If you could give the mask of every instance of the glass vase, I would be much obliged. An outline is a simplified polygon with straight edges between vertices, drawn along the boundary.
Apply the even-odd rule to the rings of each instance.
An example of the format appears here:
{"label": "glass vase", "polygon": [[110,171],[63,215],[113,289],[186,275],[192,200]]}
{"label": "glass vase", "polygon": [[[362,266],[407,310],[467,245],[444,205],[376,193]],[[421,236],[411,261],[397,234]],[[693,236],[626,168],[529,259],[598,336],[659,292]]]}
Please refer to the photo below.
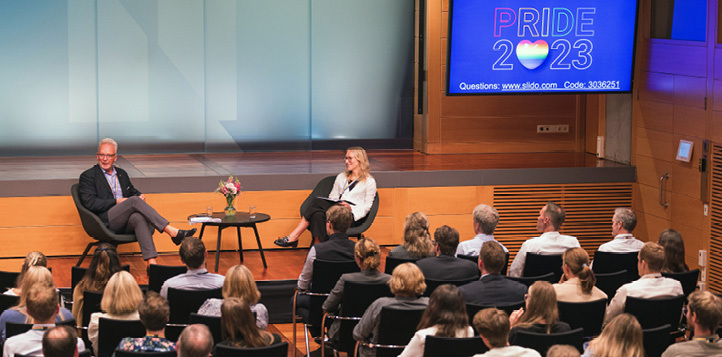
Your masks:
{"label": "glass vase", "polygon": [[234,206],[234,201],[236,197],[234,196],[226,196],[227,206],[224,210],[226,216],[234,216],[236,212],[236,208]]}

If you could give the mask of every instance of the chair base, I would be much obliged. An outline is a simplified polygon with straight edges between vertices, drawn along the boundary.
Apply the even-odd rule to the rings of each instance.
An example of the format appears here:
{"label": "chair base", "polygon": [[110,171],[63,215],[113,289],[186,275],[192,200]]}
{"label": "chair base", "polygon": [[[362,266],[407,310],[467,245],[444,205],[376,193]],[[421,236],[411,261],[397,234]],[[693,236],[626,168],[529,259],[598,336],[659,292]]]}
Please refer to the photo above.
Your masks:
{"label": "chair base", "polygon": [[86,247],[81,256],[77,262],[75,266],[78,267],[80,266],[86,257],[91,248],[100,244],[102,242],[98,241],[94,241],[94,242],[89,243]]}

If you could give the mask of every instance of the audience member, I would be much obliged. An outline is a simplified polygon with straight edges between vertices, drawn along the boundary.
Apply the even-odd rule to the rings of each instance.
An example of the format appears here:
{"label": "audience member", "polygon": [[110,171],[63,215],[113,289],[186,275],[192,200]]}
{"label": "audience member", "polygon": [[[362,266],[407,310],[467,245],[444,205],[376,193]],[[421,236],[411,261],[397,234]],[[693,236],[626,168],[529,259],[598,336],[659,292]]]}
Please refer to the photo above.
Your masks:
{"label": "audience member", "polygon": [[101,302],[101,310],[105,312],[96,312],[91,314],[88,326],[88,339],[91,341],[94,355],[98,356],[98,324],[100,318],[104,318],[120,320],[139,320],[138,307],[139,302],[143,299],[143,295],[137,283],[131,274],[122,270],[113,275],[109,280],[105,288]]}
{"label": "audience member", "polygon": [[78,349],[78,338],[77,333],[73,327],[62,325],[60,326],[50,327],[43,333],[42,342],[42,355],[45,357],[77,357],[79,352]]}
{"label": "audience member", "polygon": [[188,269],[186,273],[175,276],[165,281],[161,288],[160,295],[168,299],[168,288],[172,288],[184,290],[210,290],[222,287],[224,280],[224,276],[217,274],[209,273],[205,266],[207,254],[206,248],[202,240],[194,237],[184,239],[179,250],[181,261],[185,264]]}
{"label": "audience member", "polygon": [[543,281],[536,281],[529,289],[528,296],[526,302],[526,310],[522,308],[513,312],[510,317],[510,322],[512,327],[509,340],[512,344],[516,344],[516,336],[517,332],[522,331],[540,333],[557,333],[566,332],[571,330],[570,326],[566,323],[558,320],[558,312],[556,294],[555,290],[549,282]]}
{"label": "audience member", "polygon": [[589,266],[589,257],[586,251],[581,248],[569,248],[563,255],[563,275],[559,283],[553,285],[556,292],[558,301],[571,302],[582,302],[593,301],[607,298],[606,294],[595,286],[596,279],[593,272]]}
{"label": "audience member", "polygon": [[658,244],[653,242],[646,242],[643,246],[638,254],[638,270],[641,277],[637,280],[626,284],[620,287],[613,298],[610,302],[606,310],[605,323],[607,323],[615,317],[623,312],[627,296],[639,298],[657,298],[672,297],[684,294],[679,280],[663,277],[660,272],[663,266],[665,257],[664,248]]}
{"label": "audience member", "polygon": [[108,243],[101,243],[95,250],[90,264],[85,274],[73,291],[73,298],[72,313],[78,326],[83,326],[82,316],[83,317],[84,296],[83,295],[85,291],[102,292],[111,276],[121,270],[119,258],[115,247]]}
{"label": "audience member", "polygon": [[536,350],[519,346],[509,346],[510,323],[508,315],[503,311],[493,308],[487,308],[476,313],[473,319],[473,324],[485,344],[490,349],[485,353],[476,355],[473,357],[542,357]]}
{"label": "audience member", "polygon": [[[55,286],[52,275],[47,268],[40,266],[30,266],[26,273],[21,286],[21,294],[18,300],[18,305],[5,310],[0,316],[0,330],[2,333],[2,338],[5,339],[6,333],[5,328],[7,322],[24,323],[34,323],[26,308],[27,300],[28,296],[26,292],[33,286],[40,284]],[[55,322],[62,322],[72,319],[72,315],[70,311],[61,307],[55,317]]]}
{"label": "audience member", "polygon": [[689,271],[689,269],[685,261],[685,251],[684,242],[680,233],[672,229],[667,229],[661,233],[658,240],[658,244],[664,247],[665,257],[664,264],[661,271],[665,273],[677,273]]}
{"label": "audience member", "polygon": [[[3,350],[3,357],[13,357],[17,354],[29,356],[42,356],[44,330],[53,326],[60,308],[59,303],[59,295],[55,286],[42,282],[38,283],[24,289],[23,295],[26,295],[26,304],[27,312],[33,320],[33,325],[32,329],[24,333],[10,337],[5,342]],[[78,351],[85,351],[85,345],[81,339],[75,338]],[[41,267],[37,267],[34,269],[46,269]]]}
{"label": "audience member", "polygon": [[473,337],[474,333],[468,322],[468,318],[463,297],[459,290],[456,286],[449,284],[445,284],[436,288],[430,297],[428,307],[425,311],[417,328],[418,329],[399,357],[406,357],[423,356],[424,352],[426,336],[430,335],[439,337],[458,338],[462,338]]}
{"label": "audience member", "polygon": [[429,227],[429,222],[427,216],[420,212],[414,212],[406,217],[404,225],[404,240],[403,244],[396,247],[391,250],[388,255],[394,258],[405,259],[417,259],[434,256],[434,248],[430,238]]}
{"label": "audience member", "polygon": [[463,255],[475,256],[479,255],[482,244],[488,241],[494,241],[500,244],[505,252],[508,252],[507,248],[494,239],[493,234],[499,221],[499,215],[496,209],[485,204],[479,204],[473,211],[473,225],[475,237],[469,240],[464,241],[459,244],[456,251],[456,255],[462,254]]}
{"label": "audience member", "polygon": [[38,266],[47,267],[47,259],[43,253],[38,251],[32,251],[26,255],[22,265],[21,270],[16,280],[15,286],[2,293],[6,295],[19,296],[21,295],[21,290],[22,282],[27,271],[29,267],[34,266]]}
{"label": "audience member", "polygon": [[186,327],[182,332],[179,337],[177,344],[178,357],[210,357],[214,343],[212,335],[208,327],[202,324],[193,324]]}
{"label": "audience member", "polygon": [[621,356],[630,357],[644,357],[643,334],[641,326],[637,320],[633,315],[624,313],[614,318],[604,328],[601,334],[590,342],[584,353],[584,357],[617,357]]}
{"label": "audience member", "polygon": [[479,277],[479,271],[477,265],[468,260],[454,257],[459,241],[459,234],[457,230],[446,225],[444,225],[436,229],[434,235],[435,243],[434,245],[436,257],[423,258],[416,262],[426,279],[441,280],[464,280],[475,279]]}
{"label": "audience member", "polygon": [[571,345],[562,344],[558,344],[550,347],[546,353],[546,357],[580,357],[579,351],[575,347]]}
{"label": "audience member", "polygon": [[528,240],[524,242],[511,265],[509,272],[509,276],[516,277],[521,277],[523,273],[526,259],[526,254],[531,253],[542,254],[546,255],[561,254],[569,248],[581,247],[578,241],[574,236],[561,235],[559,231],[565,219],[565,212],[563,208],[553,202],[548,202],[540,211],[536,228],[543,235]]}
{"label": "audience member", "polygon": [[[353,273],[346,273],[341,276],[325,301],[322,307],[325,312],[334,313],[339,313],[344,293],[345,282],[349,281],[369,283],[386,283],[392,277],[388,274],[383,273],[378,270],[380,263],[380,247],[376,242],[368,238],[361,238],[355,245],[355,260],[361,271]],[[339,333],[340,323],[335,319],[328,331],[329,338],[333,341],[337,341],[339,337]]]}
{"label": "audience member", "polygon": [[256,324],[261,330],[266,330],[268,322],[268,311],[265,305],[258,302],[261,296],[253,276],[249,269],[243,265],[237,265],[228,269],[226,273],[222,289],[222,293],[223,299],[212,298],[205,301],[203,305],[198,309],[198,314],[203,315],[221,317],[221,305],[224,299],[231,297],[236,297],[242,299],[256,316]]}
{"label": "audience member", "polygon": [[620,253],[631,252],[638,252],[644,243],[633,236],[632,232],[636,226],[637,222],[637,217],[633,210],[629,208],[623,208],[616,208],[612,220],[612,233],[614,239],[599,246],[598,251],[605,252],[616,252]]}
{"label": "audience member", "polygon": [[693,331],[693,338],[689,341],[676,343],[668,347],[662,356],[664,357],[685,356],[722,356],[722,341],[716,332],[722,322],[722,299],[707,291],[699,291],[690,293],[686,316],[688,325]]}
{"label": "audience member", "polygon": [[527,292],[527,286],[500,275],[501,270],[506,263],[506,255],[501,245],[494,241],[487,241],[481,247],[478,265],[481,275],[480,280],[461,286],[460,289],[467,303],[470,303],[483,306],[495,306],[508,304],[523,301],[524,297]]}
{"label": "audience member", "polygon": [[168,301],[157,293],[153,291],[148,291],[143,299],[138,305],[138,314],[140,319],[146,330],[146,336],[141,338],[126,337],[121,340],[117,348],[124,351],[139,352],[166,352],[175,350],[175,343],[165,338],[165,327],[169,320],[170,312]]}
{"label": "audience member", "polygon": [[[353,329],[353,336],[355,340],[374,343],[378,343],[378,338],[381,309],[386,306],[392,306],[398,308],[405,308],[409,309],[424,308],[428,305],[429,299],[425,297],[420,297],[426,288],[423,275],[419,268],[413,263],[405,263],[396,267],[389,282],[390,290],[396,297],[382,297],[373,302],[363,315],[357,326]],[[363,357],[372,357],[376,355],[375,350],[362,345],[359,348],[359,355]]]}
{"label": "audience member", "polygon": [[234,347],[247,348],[268,346],[272,344],[280,343],[281,339],[279,335],[270,333],[262,330],[257,327],[254,316],[249,307],[241,298],[231,297],[223,300],[221,308],[221,328],[223,339],[219,344]]}

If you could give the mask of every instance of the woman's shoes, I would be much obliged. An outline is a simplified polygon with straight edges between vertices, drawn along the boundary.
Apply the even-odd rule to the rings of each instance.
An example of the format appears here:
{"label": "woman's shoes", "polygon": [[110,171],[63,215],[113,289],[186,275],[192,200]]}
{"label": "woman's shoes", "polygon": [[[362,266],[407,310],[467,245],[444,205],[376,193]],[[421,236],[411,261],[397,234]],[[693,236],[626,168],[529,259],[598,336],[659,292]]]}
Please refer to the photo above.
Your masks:
{"label": "woman's shoes", "polygon": [[292,247],[294,248],[298,246],[298,240],[294,241],[290,241],[288,237],[286,235],[285,237],[279,238],[274,241],[274,244],[281,247]]}
{"label": "woman's shoes", "polygon": [[193,236],[197,230],[196,228],[192,228],[191,230],[179,230],[176,236],[171,238],[174,244],[179,246],[182,242],[184,238]]}

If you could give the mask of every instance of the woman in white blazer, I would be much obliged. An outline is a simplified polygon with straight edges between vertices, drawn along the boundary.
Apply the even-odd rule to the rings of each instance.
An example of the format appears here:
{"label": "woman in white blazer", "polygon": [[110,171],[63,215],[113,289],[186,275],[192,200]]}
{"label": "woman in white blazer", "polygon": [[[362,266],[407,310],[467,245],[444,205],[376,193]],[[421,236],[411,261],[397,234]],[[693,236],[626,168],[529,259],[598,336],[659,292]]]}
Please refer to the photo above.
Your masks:
{"label": "woman in white blazer", "polygon": [[364,149],[360,147],[351,147],[346,152],[345,158],[346,170],[337,175],[333,188],[328,197],[333,200],[341,200],[337,203],[316,198],[303,214],[301,220],[295,229],[289,234],[274,241],[276,245],[283,247],[297,247],[299,237],[307,228],[311,231],[313,239],[324,241],[328,239],[326,231],[326,212],[333,204],[340,204],[351,210],[354,218],[355,224],[367,215],[371,208],[377,191],[375,179],[370,174],[369,160]]}

